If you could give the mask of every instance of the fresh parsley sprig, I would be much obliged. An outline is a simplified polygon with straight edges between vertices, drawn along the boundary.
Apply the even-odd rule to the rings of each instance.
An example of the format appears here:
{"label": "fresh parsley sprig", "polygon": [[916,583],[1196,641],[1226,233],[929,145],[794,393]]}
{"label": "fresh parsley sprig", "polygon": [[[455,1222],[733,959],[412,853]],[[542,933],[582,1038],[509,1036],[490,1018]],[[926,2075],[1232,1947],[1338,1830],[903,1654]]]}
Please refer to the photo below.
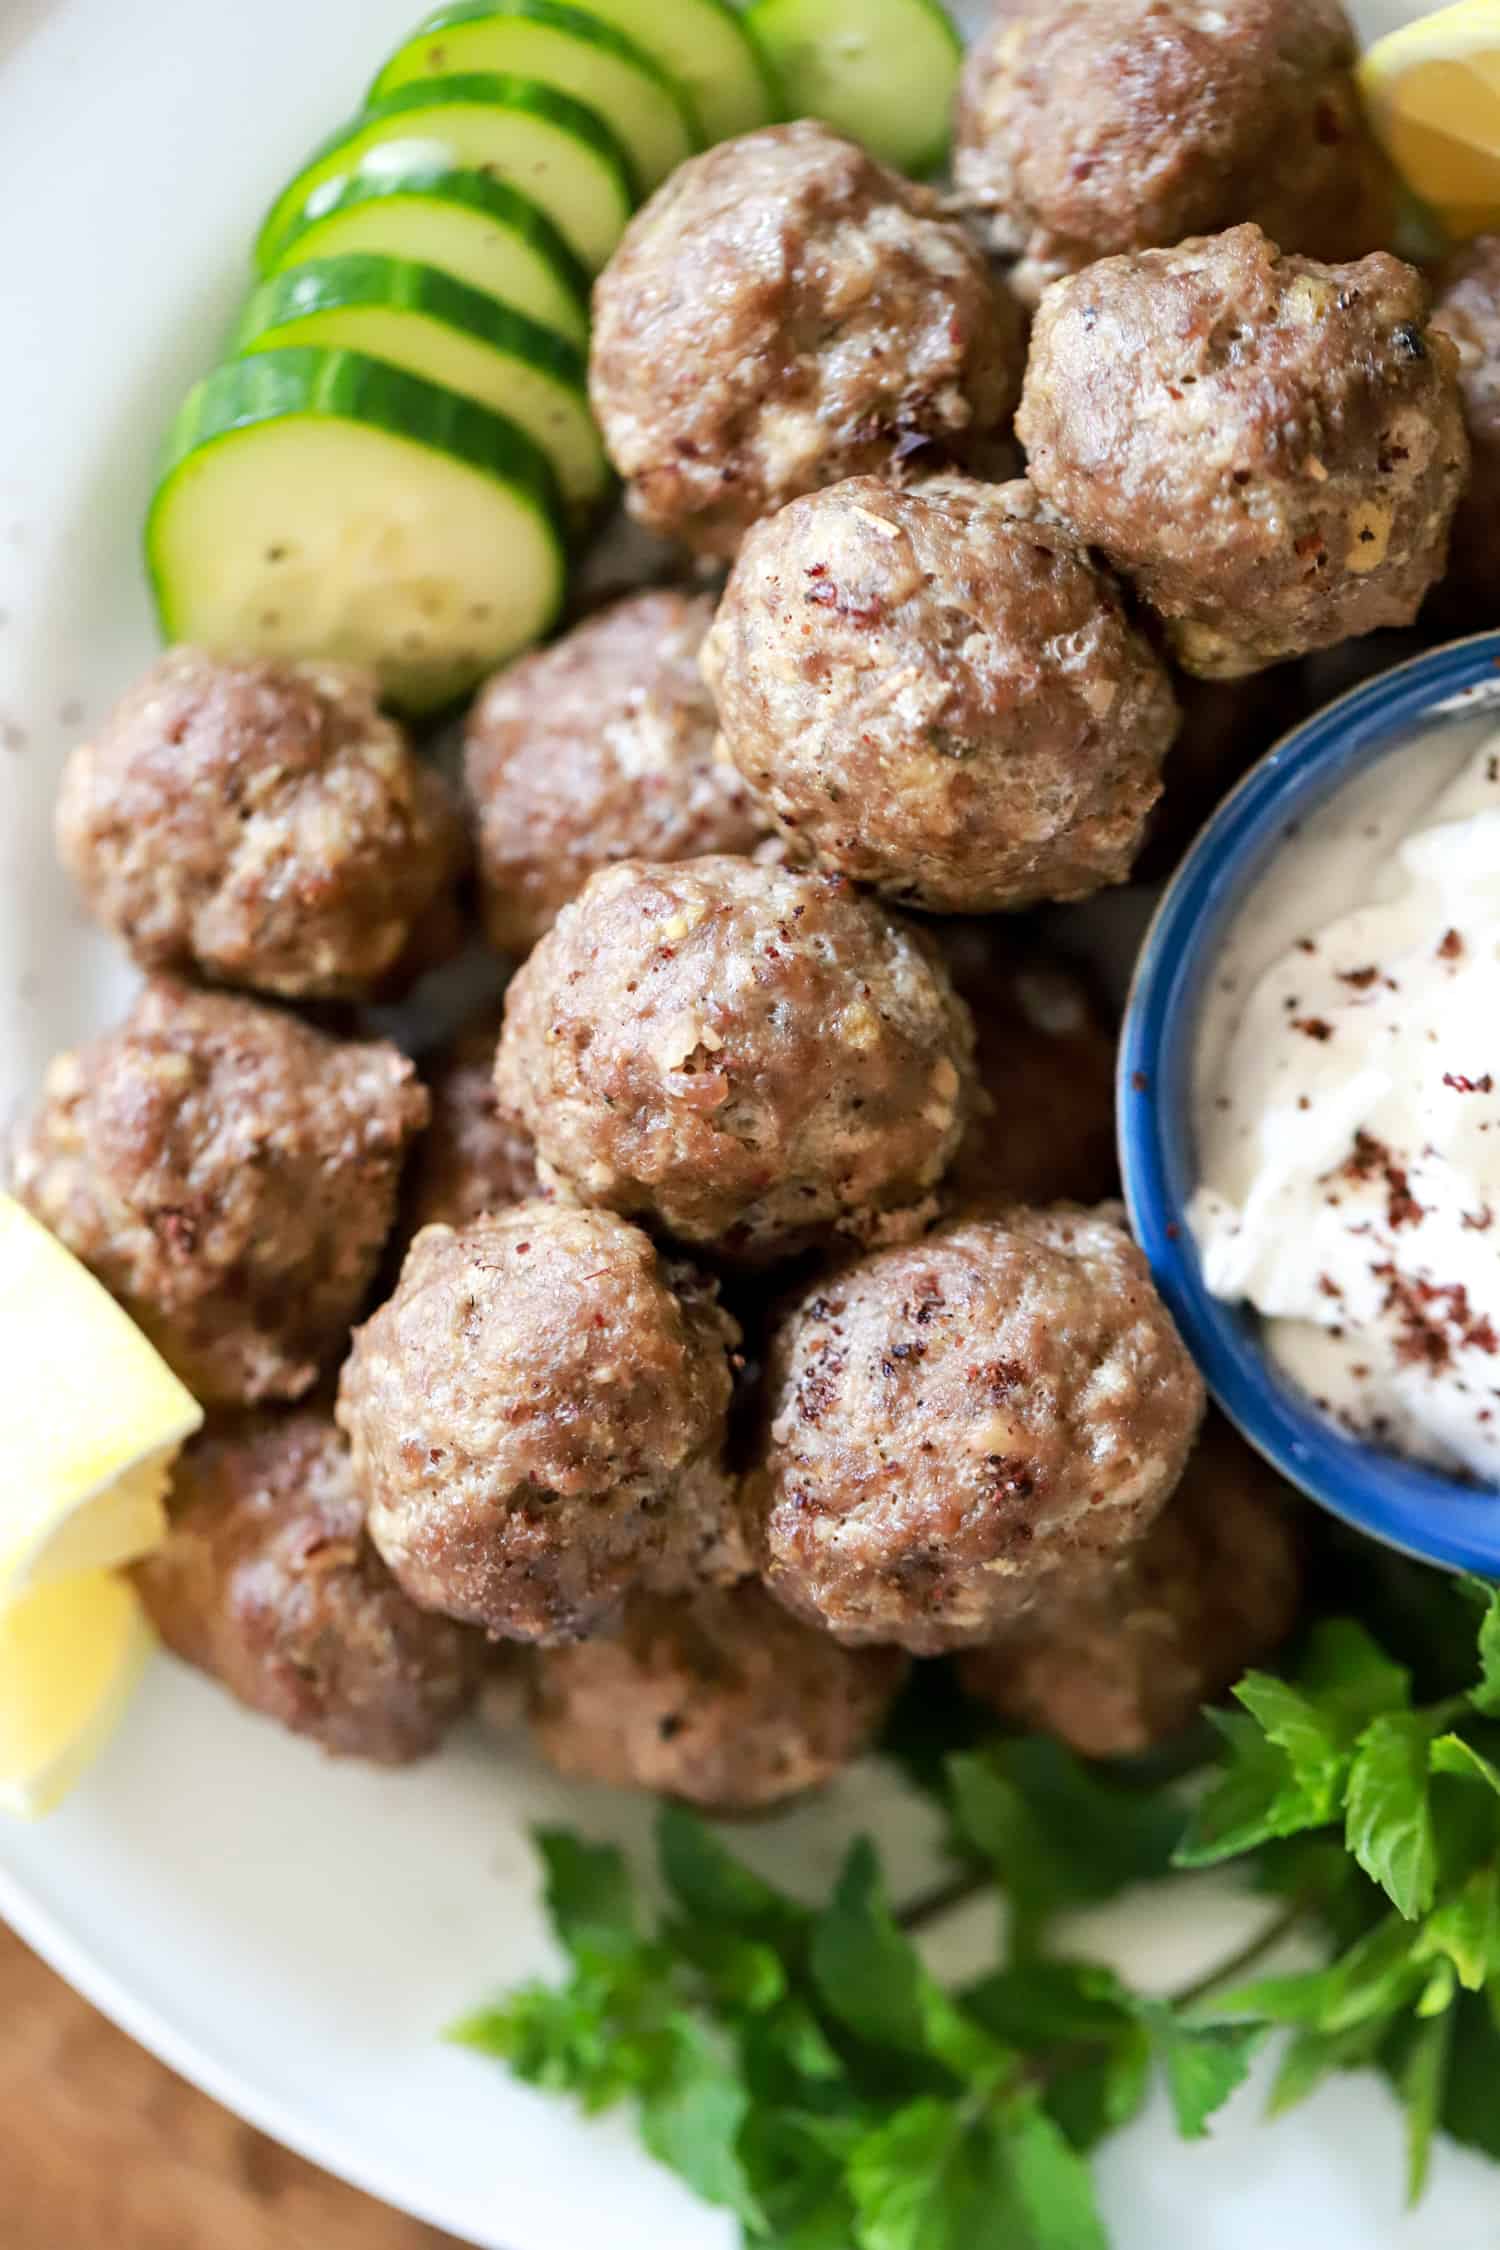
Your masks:
{"label": "fresh parsley sprig", "polygon": [[[1420,2194],[1437,2131],[1500,2154],[1500,1592],[1475,1584],[1425,1606],[1441,1637],[1439,1677],[1452,1678],[1455,1632],[1477,1641],[1477,1676],[1461,1691],[1417,1703],[1412,1669],[1358,1624],[1338,1618],[1314,1627],[1289,1675],[1249,1674],[1215,1722],[1220,1748],[1201,1778],[1130,1788],[1039,1740],[965,1741],[940,1775],[958,1870],[925,1898],[894,1911],[873,1846],[857,1839],[824,1902],[795,1901],[743,1865],[707,1825],[678,1807],[661,1810],[656,1845],[669,1907],[649,1925],[622,1855],[555,1829],[539,1836],[550,1916],[570,1966],[561,1985],[532,1984],[455,2028],[454,2037],[593,2111],[634,2099],[645,2145],[709,2201],[734,2212],[751,2250],[1106,2250],[1088,2152],[1137,2115],[1158,2072],[1184,2137],[1200,2137],[1272,2034],[1286,2033],[1269,2107],[1279,2116],[1337,2070],[1371,2066],[1386,2072],[1406,2111],[1410,2194]],[[1254,1941],[1171,1999],[1135,1992],[1110,1969],[1053,1950],[1060,1913],[1231,1860],[1270,1901]],[[988,1973],[951,1991],[924,1967],[917,1934],[965,1900],[1004,1894]],[[1318,1964],[1291,1974],[1250,1974],[1296,1929],[1318,1939]]]}

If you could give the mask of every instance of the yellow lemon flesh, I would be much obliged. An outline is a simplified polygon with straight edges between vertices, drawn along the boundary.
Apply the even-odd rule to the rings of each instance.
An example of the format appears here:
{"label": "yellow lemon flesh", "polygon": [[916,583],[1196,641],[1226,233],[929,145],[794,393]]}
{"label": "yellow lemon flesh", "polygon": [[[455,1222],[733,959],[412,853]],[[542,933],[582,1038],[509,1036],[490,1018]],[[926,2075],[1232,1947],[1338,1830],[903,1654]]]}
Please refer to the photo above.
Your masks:
{"label": "yellow lemon flesh", "polygon": [[120,1565],[152,1549],[165,1529],[164,1497],[177,1450],[202,1421],[201,1409],[128,1317],[78,1262],[12,1199],[0,1195],[0,1424],[6,1439],[0,1462],[0,1606],[63,1579]]}
{"label": "yellow lemon flesh", "polygon": [[133,1588],[122,1578],[98,1571],[39,1588],[0,1609],[0,1812],[33,1819],[53,1810],[99,1753],[125,1707],[154,1639]]}
{"label": "yellow lemon flesh", "polygon": [[1461,0],[1415,21],[1372,45],[1360,64],[1360,86],[1372,128],[1408,187],[1434,213],[1451,239],[1460,240],[1500,226],[1500,0]]}

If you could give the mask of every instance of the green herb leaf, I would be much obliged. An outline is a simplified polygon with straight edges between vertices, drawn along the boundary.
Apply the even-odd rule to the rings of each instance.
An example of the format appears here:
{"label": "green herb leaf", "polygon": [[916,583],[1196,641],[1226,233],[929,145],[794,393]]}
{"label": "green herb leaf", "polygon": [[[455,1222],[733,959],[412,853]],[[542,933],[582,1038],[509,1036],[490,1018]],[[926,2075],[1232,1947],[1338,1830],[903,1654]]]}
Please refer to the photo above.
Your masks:
{"label": "green herb leaf", "polygon": [[1413,1950],[1422,1960],[1442,1955],[1451,1960],[1459,1980],[1467,1991],[1478,1992],[1489,1975],[1500,1966],[1500,1872],[1493,1864],[1475,1870],[1455,1895],[1438,1906],[1428,1917]]}
{"label": "green herb leaf", "polygon": [[972,1847],[995,1868],[1026,1935],[1060,1907],[1105,1900],[1165,1872],[1183,1827],[1182,1811],[1170,1798],[1105,1782],[1056,1745],[1039,1739],[996,1743],[983,1752],[952,1757],[948,1769],[959,1827]]}
{"label": "green herb leaf", "polygon": [[1179,2133],[1185,2139],[1203,2138],[1207,2133],[1208,2121],[1246,2079],[1254,2055],[1265,2035],[1264,2025],[1197,2026],[1179,2020],[1168,2005],[1153,2002],[1143,2010],[1158,2050]]}
{"label": "green herb leaf", "polygon": [[1411,1713],[1391,1713],[1372,1722],[1360,1737],[1346,1788],[1346,1838],[1350,1850],[1369,1876],[1380,1884],[1402,1915],[1411,1920],[1423,1914],[1432,1906],[1437,1878],[1437,1853],[1428,1790],[1429,1736],[1422,1719]]}
{"label": "green herb leaf", "polygon": [[1471,1700],[1478,1711],[1491,1717],[1500,1717],[1500,1588],[1481,1581],[1470,1582],[1485,1604],[1478,1636],[1481,1680],[1471,1691]]}
{"label": "green herb leaf", "polygon": [[649,2152],[680,2175],[706,2202],[731,2209],[750,2226],[760,2225],[762,2213],[738,2151],[738,2139],[750,2108],[749,2095],[732,2066],[694,2016],[679,2012],[669,2021],[660,2064],[642,2098],[641,2137]]}
{"label": "green herb leaf", "polygon": [[1012,2058],[969,2018],[925,1969],[912,1943],[892,1919],[876,1854],[866,1839],[852,1846],[831,1901],[814,1925],[810,1958],[813,1976],[824,2003],[837,2020],[869,2045],[938,2061],[961,2079],[992,2083],[1009,2071]]}
{"label": "green herb leaf", "polygon": [[1329,1967],[1296,1975],[1264,1978],[1213,1997],[1214,2014],[1259,2016],[1274,2022],[1335,2033],[1397,2012],[1413,2001],[1424,1979],[1423,1965],[1414,1958],[1414,1934],[1410,1925],[1393,1913]]}
{"label": "green herb leaf", "polygon": [[1087,1962],[1035,1958],[998,1971],[964,1992],[965,2009],[998,2038],[1019,2049],[1042,2054],[1045,2061],[1045,2106],[1075,2149],[1088,2150],[1140,2112],[1150,2082],[1151,2044],[1135,1998],[1109,1969]]}
{"label": "green herb leaf", "polygon": [[1451,2043],[1441,2111],[1442,2128],[1452,2137],[1500,2162],[1500,2035],[1487,1997],[1462,1995],[1453,2009]]}
{"label": "green herb leaf", "polygon": [[1108,2238],[1097,2204],[1093,2181],[1086,2163],[1041,2105],[1034,2100],[1010,2111],[1005,2139],[1005,2152],[1016,2211],[1028,2231],[1023,2239],[1037,2250],[1108,2250]]}
{"label": "green herb leaf", "polygon": [[567,1829],[538,1829],[533,1837],[545,1869],[545,1904],[558,1940],[570,1951],[636,1944],[638,1936],[633,1882],[623,1856],[615,1847],[591,1844]]}
{"label": "green herb leaf", "polygon": [[1350,1746],[1369,1723],[1385,1713],[1410,1707],[1411,1683],[1407,1668],[1393,1661],[1364,1628],[1349,1618],[1333,1618],[1321,1622],[1312,1629],[1298,1672],[1298,1684],[1313,1701],[1343,1747]]}
{"label": "green herb leaf", "polygon": [[1430,1769],[1433,1773],[1483,1784],[1496,1794],[1500,1794],[1500,1769],[1465,1740],[1452,1732],[1436,1737],[1430,1747]]}
{"label": "green herb leaf", "polygon": [[706,1823],[681,1806],[666,1804],[659,1811],[656,1824],[656,1847],[663,1878],[672,1894],[689,1915],[699,1920],[758,1935],[806,1925],[806,1911],[755,1873],[734,1856]]}
{"label": "green herb leaf", "polygon": [[1369,2066],[1388,2032],[1385,2018],[1377,2018],[1337,2033],[1306,2029],[1298,2031],[1285,2047],[1267,2106],[1267,2117],[1280,2117],[1308,2097],[1332,2072]]}
{"label": "green herb leaf", "polygon": [[1414,2025],[1402,2040],[1400,2057],[1392,2074],[1404,2109],[1407,2152],[1407,2198],[1409,2206],[1420,2201],[1429,2173],[1432,2142],[1441,2115],[1452,2043],[1453,2023],[1450,2011]]}
{"label": "green herb leaf", "polygon": [[1174,1865],[1187,1869],[1209,1866],[1246,1853],[1270,1841],[1321,1826],[1327,1818],[1327,1787],[1310,1788],[1297,1779],[1286,1749],[1268,1740],[1250,1714],[1215,1711],[1208,1716],[1230,1748],[1230,1759],[1220,1778],[1200,1797],[1174,1855]]}
{"label": "green herb leaf", "polygon": [[1294,1777],[1324,1809],[1321,1819],[1332,1817],[1343,1748],[1336,1718],[1324,1714],[1317,1705],[1288,1682],[1262,1673],[1250,1672],[1232,1690],[1236,1700],[1252,1715],[1268,1741],[1285,1751]]}
{"label": "green herb leaf", "polygon": [[971,2125],[953,2102],[928,2097],[906,2105],[856,2147],[849,2160],[848,2183],[857,2218],[855,2239],[861,2250],[1024,2250],[1024,2237],[1019,2235],[1003,2139],[987,2124]]}

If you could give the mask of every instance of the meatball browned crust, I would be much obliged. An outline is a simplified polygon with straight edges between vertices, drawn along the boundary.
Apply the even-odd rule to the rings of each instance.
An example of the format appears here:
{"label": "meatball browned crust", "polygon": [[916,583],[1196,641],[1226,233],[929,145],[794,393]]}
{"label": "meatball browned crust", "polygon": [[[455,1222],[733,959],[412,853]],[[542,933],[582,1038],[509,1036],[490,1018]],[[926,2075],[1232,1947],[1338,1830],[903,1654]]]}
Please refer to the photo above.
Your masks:
{"label": "meatball browned crust", "polygon": [[1086,972],[1064,955],[993,920],[952,922],[942,928],[943,952],[953,983],[974,1014],[979,1097],[944,1191],[958,1209],[993,1203],[1099,1202],[1118,1189],[1114,1096],[1116,1036],[1108,1015]]}
{"label": "meatball browned crust", "polygon": [[1383,253],[1337,268],[1283,255],[1253,226],[1165,250],[1105,260],[1048,291],[1037,317],[1020,423],[1034,483],[1088,544],[1098,547],[1160,613],[1184,670],[1230,678],[1382,626],[1409,624],[1445,564],[1450,523],[1468,462],[1452,342],[1429,324],[1426,286],[1416,271]]}
{"label": "meatball browned crust", "polygon": [[650,1216],[682,1240],[755,1261],[786,1254],[838,1232],[889,1240],[918,1230],[964,1129],[973,1031],[930,942],[839,878],[716,856],[668,867],[629,862],[595,876],[511,983],[497,1069],[500,1106],[534,1134],[544,1171],[587,1203]]}
{"label": "meatball browned crust", "polygon": [[379,711],[371,678],[336,665],[224,661],[181,647],[167,654],[115,711],[98,739],[74,752],[65,772],[55,820],[61,854],[93,911],[148,969],[175,971],[287,998],[354,998],[373,992],[399,964],[414,936],[448,900],[464,855],[461,822],[444,782],[413,753],[401,729]]}
{"label": "meatball browned crust", "polygon": [[1046,7],[1004,11],[969,55],[957,110],[954,170],[959,204],[977,220],[991,248],[1013,260],[1016,292],[1031,302],[1049,280],[1111,254],[1173,244],[1251,220],[1288,248],[1334,259],[1360,256],[1389,239],[1393,209],[1388,173],[1364,121],[1354,82],[1355,36],[1340,0],[1239,0],[1210,9],[1189,0],[1048,0]]}
{"label": "meatball browned crust", "polygon": [[534,1145],[521,1128],[499,1115],[492,1073],[504,1014],[498,1004],[470,1023],[424,1068],[432,1118],[409,1170],[403,1214],[409,1234],[433,1223],[461,1227],[477,1217],[538,1195]]}
{"label": "meatball browned crust", "polygon": [[636,518],[707,556],[730,556],[749,525],[794,497],[851,474],[878,471],[923,439],[954,447],[1004,431],[1015,404],[1024,349],[1020,311],[958,224],[941,217],[937,200],[822,124],[806,119],[729,141],[682,165],[637,216],[595,287],[590,389],[595,412]]}
{"label": "meatball browned crust", "polygon": [[466,782],[476,826],[486,926],[499,950],[524,957],[597,868],[628,857],[667,862],[715,853],[751,853],[771,825],[732,766],[715,756],[716,716],[697,661],[714,610],[710,599],[660,590],[617,602],[559,641],[498,673],[479,697],[467,721]]}
{"label": "meatball browned crust", "polygon": [[723,1814],[759,1813],[825,1784],[869,1746],[900,1687],[908,1660],[892,1648],[851,1650],[796,1620],[753,1583],[687,1600],[643,1597],[630,1604],[618,1634],[538,1655],[532,1675],[531,1722],[548,1761],[569,1777],[659,1793]]}
{"label": "meatball browned crust", "polygon": [[1453,595],[1468,605],[1474,627],[1493,625],[1500,588],[1500,234],[1479,237],[1454,253],[1436,274],[1433,323],[1453,340],[1459,355],[1459,378],[1472,458],[1471,479],[1454,520],[1451,556]]}
{"label": "meatball browned crust", "polygon": [[721,1462],[738,1329],[693,1270],[664,1263],[644,1233],[614,1215],[533,1202],[475,1220],[461,1231],[431,1226],[415,1239],[393,1297],[358,1331],[341,1380],[338,1408],[375,1543],[406,1592],[419,1603],[514,1640],[567,1641],[599,1629],[637,1587],[681,1590],[745,1575],[735,1489]]}
{"label": "meatball browned crust", "polygon": [[1246,1669],[1271,1655],[1295,1623],[1301,1588],[1300,1553],[1286,1485],[1216,1416],[1210,1422],[1166,1511],[1118,1567],[1099,1574],[1092,1588],[1072,1590],[1061,1573],[1037,1604],[990,1646],[964,1653],[959,1674],[967,1691],[1018,1726],[1051,1734],[1083,1757],[1139,1755],[1181,1732]]}
{"label": "meatball browned crust", "polygon": [[448,1619],[423,1614],[402,1594],[368,1540],[345,1446],[326,1409],[228,1418],[188,1445],[174,1470],[171,1529],[162,1547],[133,1572],[147,1610],[169,1649],[218,1680],[241,1702],[336,1753],[400,1765],[430,1753],[473,1699],[480,1682],[484,1643]]}
{"label": "meatball browned crust", "polygon": [[1137,1251],[1113,1213],[1058,1207],[958,1220],[918,1243],[881,1252],[811,1285],[786,1315],[769,1355],[767,1448],[747,1495],[767,1585],[788,1607],[849,1643],[893,1642],[925,1655],[991,1639],[1061,1564],[1106,1555],[1144,1534],[1177,1484],[1200,1424],[1204,1388]]}
{"label": "meatball browned crust", "polygon": [[1080,897],[1126,876],[1155,798],[1178,716],[1164,666],[1126,616],[1117,590],[1023,480],[996,487],[953,477],[906,491],[860,477],[796,502],[753,530],[741,550],[703,656],[729,755],[789,833],[824,864],[908,903],[943,912],[983,912]]}
{"label": "meatball browned crust", "polygon": [[428,1116],[428,1101],[409,1061],[387,1042],[341,1043],[268,1006],[233,996],[196,992],[164,977],[148,984],[123,1025],[50,1065],[40,1105],[14,1152],[14,1192],[114,1294],[202,1403],[228,1406],[299,1397],[342,1352],[392,1225],[403,1156]]}

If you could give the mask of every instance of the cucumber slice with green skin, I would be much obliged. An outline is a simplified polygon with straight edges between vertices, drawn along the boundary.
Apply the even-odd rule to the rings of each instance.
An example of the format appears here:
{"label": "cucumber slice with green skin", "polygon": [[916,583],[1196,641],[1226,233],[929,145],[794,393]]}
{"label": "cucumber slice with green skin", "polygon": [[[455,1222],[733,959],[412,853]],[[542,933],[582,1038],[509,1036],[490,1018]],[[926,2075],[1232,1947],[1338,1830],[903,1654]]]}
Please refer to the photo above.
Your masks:
{"label": "cucumber slice with green skin", "polygon": [[172,430],[146,527],[146,556],[163,633],[217,652],[348,661],[372,667],[388,700],[413,713],[441,708],[549,629],[563,601],[565,561],[555,480],[544,456],[522,430],[471,400],[361,355],[297,348],[222,365],[191,393]]}
{"label": "cucumber slice with green skin", "polygon": [[574,344],[507,306],[426,265],[373,256],[352,256],[291,267],[259,286],[245,310],[231,349],[240,356],[303,346],[352,351],[398,366],[507,415],[548,454],[570,514],[586,519],[608,489],[611,473],[587,403],[585,354]]}
{"label": "cucumber slice with green skin", "polygon": [[653,188],[702,144],[697,120],[684,95],[658,63],[615,27],[560,0],[501,0],[440,32],[416,36],[401,48],[381,72],[367,97],[373,104],[402,85],[448,75],[482,72],[533,77],[589,104],[611,125],[629,151],[644,187]]}
{"label": "cucumber slice with green skin", "polygon": [[[682,89],[698,119],[704,146],[763,126],[782,112],[777,88],[766,60],[726,0],[581,0],[587,13],[618,30],[657,62]],[[454,0],[425,19],[416,37],[422,41],[452,31],[489,12],[488,0]]]}
{"label": "cucumber slice with green skin", "polygon": [[594,109],[539,81],[478,74],[425,81],[398,89],[338,130],[283,192],[263,224],[255,255],[262,275],[281,263],[284,239],[295,224],[321,216],[347,181],[367,177],[388,178],[418,163],[484,171],[506,181],[541,206],[591,273],[601,269],[621,237],[639,194],[629,154]]}
{"label": "cucumber slice with green skin", "polygon": [[761,44],[782,86],[792,115],[822,118],[897,168],[919,175],[935,169],[945,158],[950,141],[952,104],[962,58],[960,37],[938,0],[754,0],[745,18],[746,30]]}
{"label": "cucumber slice with green skin", "polygon": [[390,176],[360,176],[349,180],[322,207],[322,216],[300,220],[286,238],[277,268],[342,255],[388,255],[427,264],[506,304],[586,349],[591,276],[544,213],[506,182],[476,171],[418,165]]}

